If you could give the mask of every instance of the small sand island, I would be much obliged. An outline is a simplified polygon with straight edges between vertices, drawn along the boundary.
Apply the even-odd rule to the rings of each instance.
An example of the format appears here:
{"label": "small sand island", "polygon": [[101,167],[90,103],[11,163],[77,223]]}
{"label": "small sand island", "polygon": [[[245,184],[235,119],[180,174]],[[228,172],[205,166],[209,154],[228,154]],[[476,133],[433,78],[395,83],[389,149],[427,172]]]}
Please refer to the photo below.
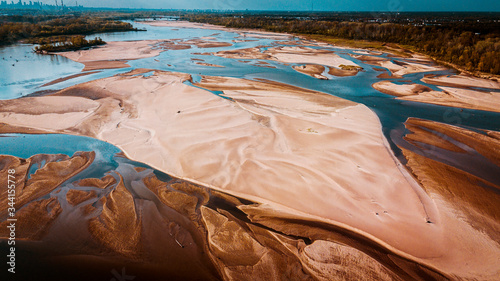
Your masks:
{"label": "small sand island", "polygon": [[272,60],[289,64],[289,63],[304,64],[299,66],[294,66],[293,69],[299,72],[318,79],[329,79],[323,75],[327,66],[329,75],[338,76],[353,76],[363,69],[352,61],[343,58],[331,51],[310,48],[308,47],[285,46],[281,47],[272,47],[262,52],[258,47],[252,48],[221,51],[211,54],[225,58],[244,59],[253,59]]}
{"label": "small sand island", "polygon": [[[319,91],[249,75],[242,78],[225,75],[167,71],[150,68],[121,69],[120,73],[54,90],[50,93],[0,101],[0,133],[63,134],[90,137],[117,147],[122,151],[114,156],[105,173],[96,173],[103,164],[97,151],[79,151],[71,155],[42,153],[26,158],[0,154],[0,175],[6,179],[10,169],[15,169],[19,228],[15,238],[23,241],[19,247],[32,254],[29,261],[51,269],[60,264],[79,265],[92,270],[82,275],[89,280],[125,264],[128,270],[142,273],[143,280],[154,280],[158,276],[172,276],[176,280],[333,280],[405,280],[494,280],[500,275],[500,180],[500,133],[492,130],[473,130],[429,120],[410,118],[400,125],[404,133],[395,150],[389,144],[379,118],[368,106]],[[63,81],[111,69],[130,68],[130,61],[156,57],[163,53],[190,52],[189,65],[216,71],[231,70],[224,64],[215,64],[210,58],[269,71],[288,66],[288,72],[315,83],[343,81],[370,74],[381,81],[365,83],[369,90],[393,102],[386,94],[408,101],[495,112],[500,112],[499,85],[496,81],[463,76],[425,76],[419,83],[396,80],[416,74],[446,70],[428,58],[414,53],[405,57],[372,50],[361,50],[348,54],[322,48],[327,44],[310,40],[302,46],[288,34],[239,29],[179,21],[151,21],[144,24],[168,28],[197,28],[236,32],[239,39],[218,40],[215,34],[203,37],[157,40],[115,41],[94,49],[57,53],[84,65],[83,72],[49,82],[46,87],[57,85]],[[256,38],[277,40],[285,44],[236,48],[234,44],[255,42]],[[8,237],[7,210],[1,208],[0,237]],[[1,192],[0,204],[7,205],[7,192]],[[50,259],[44,259],[45,251],[50,251]]]}

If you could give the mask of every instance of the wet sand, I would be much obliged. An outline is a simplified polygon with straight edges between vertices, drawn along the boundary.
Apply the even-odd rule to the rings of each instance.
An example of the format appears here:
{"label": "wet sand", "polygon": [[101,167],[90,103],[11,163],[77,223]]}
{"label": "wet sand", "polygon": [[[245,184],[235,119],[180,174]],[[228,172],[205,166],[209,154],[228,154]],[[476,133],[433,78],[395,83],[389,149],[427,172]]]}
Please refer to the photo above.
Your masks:
{"label": "wet sand", "polygon": [[329,67],[342,68],[341,65],[348,66],[359,66],[353,62],[343,58],[331,51],[316,49],[305,47],[294,47],[287,46],[283,47],[278,47],[270,48],[263,53],[270,55],[277,60],[281,62],[288,63],[302,63],[319,64],[324,65]]}
{"label": "wet sand", "polygon": [[64,52],[55,53],[68,58],[74,61],[84,64],[85,68],[81,71],[90,71],[102,69],[110,69],[131,67],[127,63],[127,61],[158,56],[162,52],[166,50],[176,50],[189,49],[192,45],[202,48],[227,47],[233,44],[225,42],[210,41],[199,39],[181,41],[174,39],[168,40],[151,40],[129,41],[122,41],[110,42],[103,46],[87,50]]}
{"label": "wet sand", "polygon": [[256,47],[252,47],[254,48],[237,49],[220,51],[215,53],[205,53],[208,55],[212,54],[213,55],[222,57],[226,58],[239,59],[247,59],[251,60],[255,59],[266,60],[272,60],[273,58],[271,55],[261,52],[260,48]]}
{"label": "wet sand", "polygon": [[215,67],[224,68],[224,66],[213,64],[208,63],[204,62],[195,62],[196,64],[204,66]]}
{"label": "wet sand", "polygon": [[[160,176],[148,168],[138,167],[121,162],[103,178],[85,178],[59,186],[60,179],[67,179],[64,174],[75,175],[82,164],[79,158],[92,155],[88,153],[77,153],[72,157],[53,155],[36,155],[28,159],[0,155],[0,175],[5,175],[8,169],[15,169],[19,196],[32,191],[39,196],[38,200],[25,201],[18,206],[21,210],[16,215],[21,226],[16,233],[18,239],[16,245],[22,256],[17,265],[23,271],[17,272],[20,277],[56,280],[94,280],[110,274],[110,269],[125,267],[127,275],[142,280],[157,280],[168,276],[169,280],[221,280],[276,279],[279,275],[288,280],[298,278],[306,280],[331,280],[332,276],[341,276],[348,280],[397,280],[401,279],[440,280],[447,276],[432,268],[424,266],[389,251],[377,243],[344,229],[292,213],[282,212],[264,205],[164,174]],[[42,175],[53,178],[43,185],[36,185],[36,181],[26,180],[28,171],[35,165],[41,165],[36,172],[38,181]],[[7,236],[4,221],[0,233],[2,240]],[[90,158],[85,163],[90,164],[94,158]],[[0,201],[6,203],[3,196]]]}
{"label": "wet sand", "polygon": [[[197,86],[221,91],[235,101],[224,100],[206,91],[181,84],[190,76],[183,74],[157,72],[149,78],[116,76],[68,88],[50,97],[33,98],[40,100],[19,99],[15,102],[25,103],[24,112],[12,113],[9,108],[23,108],[22,104],[0,104],[2,119],[11,125],[28,126],[40,129],[91,136],[108,141],[122,148],[130,157],[176,175],[228,190],[287,206],[315,216],[346,223],[384,238],[401,236],[397,232],[413,230],[420,237],[419,224],[424,223],[427,216],[415,191],[397,167],[383,140],[377,117],[364,106],[324,94],[275,83],[254,82],[241,79],[219,79],[205,76]],[[405,239],[398,242],[402,250],[425,256],[424,246],[414,248],[414,243]],[[39,112],[41,103],[61,104],[59,108],[52,108],[53,112]],[[397,197],[409,207],[402,214],[392,196]],[[384,209],[392,215],[378,219],[376,213],[383,214]],[[27,104],[32,104],[31,110],[39,115],[29,114]],[[388,227],[394,227],[394,234],[387,231]],[[377,186],[387,186],[383,193]],[[248,180],[257,174],[261,175],[256,179]],[[354,184],[349,178],[358,178]],[[63,104],[73,104],[69,108]],[[361,212],[359,206],[365,204]]]}
{"label": "wet sand", "polygon": [[284,33],[276,33],[265,31],[258,31],[251,29],[228,28],[221,26],[202,23],[198,23],[186,21],[182,21],[155,21],[153,22],[141,21],[141,23],[153,26],[171,27],[178,28],[198,28],[203,29],[218,30],[231,31],[239,33],[242,40],[247,40],[247,36],[255,38],[266,38],[280,40],[291,39],[291,35]]}
{"label": "wet sand", "polygon": [[293,66],[293,69],[299,72],[310,76],[315,78],[324,80],[329,79],[323,75],[321,74],[325,71],[325,67],[321,65],[310,64],[306,64],[306,65],[297,66]]}
{"label": "wet sand", "polygon": [[364,54],[362,55],[350,55],[353,57],[361,60],[365,63],[386,68],[388,69],[391,75],[387,74],[388,73],[381,74],[379,78],[385,79],[390,78],[401,78],[405,75],[408,74],[424,72],[445,70],[446,68],[434,64],[431,60],[418,54],[414,54],[409,58],[402,59],[396,56],[392,56],[392,58],[377,57],[369,55]]}
{"label": "wet sand", "polygon": [[330,67],[329,71],[327,72],[331,75],[339,77],[353,76],[357,75],[359,71],[357,70],[349,70],[336,68]]}
{"label": "wet sand", "polygon": [[[387,147],[376,115],[364,106],[328,95],[273,82],[204,76],[197,86],[211,90],[220,90],[232,100],[223,99],[203,90],[182,84],[190,75],[157,71],[150,77],[120,75],[70,87],[51,96],[28,99],[17,99],[12,108],[25,108],[19,113],[13,112],[9,104],[0,104],[0,111],[5,122],[17,126],[29,126],[42,130],[91,136],[118,145],[130,158],[146,163],[171,174],[250,200],[263,203],[264,211],[243,210],[260,223],[282,229],[279,222],[261,222],[259,218],[264,213],[298,216],[303,220],[312,220],[343,229],[376,243],[386,250],[430,268],[438,266],[451,274],[464,274],[463,269],[451,266],[463,252],[449,252],[442,242],[450,238],[436,204],[400,166]],[[46,102],[57,104],[72,104],[63,114],[56,106],[50,114],[50,107],[41,112],[38,105]],[[134,254],[134,247],[126,251]],[[129,221],[133,226],[139,222]],[[132,245],[134,240],[128,236]],[[102,243],[111,243],[109,239]]]}
{"label": "wet sand", "polygon": [[44,87],[54,85],[71,79],[80,77],[92,74],[99,73],[99,71],[90,71],[88,72],[80,73],[73,75],[68,76],[61,78],[56,79],[50,82],[43,85],[41,86]]}

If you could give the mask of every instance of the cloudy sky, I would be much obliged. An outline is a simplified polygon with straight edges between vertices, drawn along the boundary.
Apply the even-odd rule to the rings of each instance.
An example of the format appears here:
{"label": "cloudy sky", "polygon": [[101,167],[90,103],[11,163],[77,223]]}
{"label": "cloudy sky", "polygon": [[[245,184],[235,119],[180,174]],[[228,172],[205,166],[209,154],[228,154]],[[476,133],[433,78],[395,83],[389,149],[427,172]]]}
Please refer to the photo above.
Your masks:
{"label": "cloudy sky", "polygon": [[[242,10],[246,9],[253,10],[312,10],[341,11],[500,11],[500,0],[388,0],[278,0],[149,0],[145,1],[135,0],[64,0],[65,4],[71,6],[76,4],[91,7],[146,8],[169,9],[229,9]],[[56,0],[41,0],[42,3],[54,4]],[[61,0],[57,0],[59,4]]]}

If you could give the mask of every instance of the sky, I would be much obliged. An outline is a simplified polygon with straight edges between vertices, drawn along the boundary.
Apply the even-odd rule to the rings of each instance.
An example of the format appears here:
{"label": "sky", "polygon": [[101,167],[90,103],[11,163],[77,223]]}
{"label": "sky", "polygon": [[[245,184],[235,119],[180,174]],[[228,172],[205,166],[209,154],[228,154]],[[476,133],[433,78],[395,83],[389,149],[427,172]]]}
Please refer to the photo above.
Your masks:
{"label": "sky", "polygon": [[[392,12],[415,11],[493,11],[500,12],[500,0],[315,0],[208,0],[111,0],[65,0],[65,5],[72,6],[76,3],[88,7],[136,8],[175,9],[201,9],[262,10],[309,11],[312,9],[316,11],[388,11]],[[41,2],[48,4],[54,4],[56,0],[41,0]],[[61,0],[57,0],[59,4]]]}

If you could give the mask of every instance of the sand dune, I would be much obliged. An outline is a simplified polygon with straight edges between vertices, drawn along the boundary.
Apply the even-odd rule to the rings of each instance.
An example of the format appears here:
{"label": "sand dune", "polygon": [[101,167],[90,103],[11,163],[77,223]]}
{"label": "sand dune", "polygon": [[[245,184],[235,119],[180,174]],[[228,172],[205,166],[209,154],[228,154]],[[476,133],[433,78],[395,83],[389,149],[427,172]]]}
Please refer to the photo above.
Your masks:
{"label": "sand dune", "polygon": [[[58,93],[60,100],[75,99],[72,95],[84,91],[101,93],[100,106],[91,113],[86,113],[79,123],[61,123],[54,114],[47,113],[36,115],[37,123],[23,114],[8,113],[3,119],[9,124],[21,126],[35,125],[38,129],[53,130],[93,136],[119,146],[132,158],[177,175],[228,190],[287,206],[315,216],[348,224],[386,240],[398,239],[400,231],[421,236],[420,227],[432,213],[425,212],[419,197],[395,164],[385,145],[376,116],[363,106],[327,95],[281,84],[260,82],[238,79],[221,79],[206,77],[197,86],[220,90],[237,102],[222,99],[208,92],[181,84],[189,75],[157,72],[149,78],[116,76],[69,88]],[[419,256],[426,256],[431,248],[403,239],[397,243],[401,249]],[[66,121],[83,115],[79,109],[68,111]],[[394,203],[393,195],[408,206],[404,212]],[[393,226],[394,232],[386,231]],[[386,186],[383,191],[378,186]]]}
{"label": "sand dune", "polygon": [[259,47],[243,49],[239,49],[224,51],[220,51],[212,54],[214,55],[228,58],[247,59],[262,59],[273,60],[285,63],[299,63],[321,65],[332,67],[341,68],[342,65],[347,66],[359,66],[352,61],[342,58],[333,52],[325,50],[315,49],[307,47],[287,46],[281,47],[273,47],[261,52]]}
{"label": "sand dune", "polygon": [[129,41],[123,41],[109,42],[105,45],[94,49],[64,52],[55,53],[68,58],[74,61],[82,63],[86,67],[81,71],[90,71],[100,69],[125,68],[131,66],[126,63],[131,60],[158,56],[162,51],[169,50],[178,50],[189,49],[192,45],[201,48],[228,47],[233,44],[226,42],[209,41],[200,39],[185,40],[181,42],[175,39],[170,40],[151,40]]}
{"label": "sand dune", "polygon": [[418,55],[413,55],[411,58],[403,60],[394,56],[390,58],[382,57],[378,57],[362,54],[364,55],[352,55],[352,57],[361,60],[365,63],[386,68],[391,72],[391,76],[387,75],[381,75],[381,78],[386,78],[390,77],[397,78],[401,78],[405,75],[414,73],[434,71],[446,70],[446,68],[441,66],[436,65],[429,59],[425,57]]}
{"label": "sand dune", "polygon": [[215,30],[233,31],[239,33],[241,38],[246,39],[247,37],[260,38],[266,38],[270,39],[283,40],[289,39],[293,36],[283,33],[278,33],[263,31],[259,31],[248,29],[228,28],[221,26],[202,23],[198,23],[186,21],[162,21],[158,20],[156,21],[141,21],[141,23],[153,26],[169,27],[178,28],[195,28]]}
{"label": "sand dune", "polygon": [[319,64],[331,67],[335,67],[339,68],[341,65],[358,66],[357,64],[352,61],[343,58],[331,51],[316,49],[305,47],[295,47],[285,46],[283,47],[276,47],[267,49],[264,53],[270,55],[280,62],[291,63],[306,63]]}
{"label": "sand dune", "polygon": [[305,64],[301,66],[294,66],[293,69],[297,71],[319,79],[329,79],[322,74],[326,65],[329,69],[329,74],[337,76],[355,76],[362,68],[352,61],[342,58],[333,52],[325,50],[315,49],[307,47],[290,46],[280,47],[272,47],[263,52],[258,47],[242,49],[228,50],[212,53],[213,55],[227,58],[240,59],[257,59],[278,61],[284,63],[292,63]]}
{"label": "sand dune", "polygon": [[310,76],[315,78],[324,80],[329,79],[323,75],[321,74],[325,71],[325,67],[321,65],[310,64],[306,64],[306,65],[297,66],[293,66],[293,69],[299,72]]}

